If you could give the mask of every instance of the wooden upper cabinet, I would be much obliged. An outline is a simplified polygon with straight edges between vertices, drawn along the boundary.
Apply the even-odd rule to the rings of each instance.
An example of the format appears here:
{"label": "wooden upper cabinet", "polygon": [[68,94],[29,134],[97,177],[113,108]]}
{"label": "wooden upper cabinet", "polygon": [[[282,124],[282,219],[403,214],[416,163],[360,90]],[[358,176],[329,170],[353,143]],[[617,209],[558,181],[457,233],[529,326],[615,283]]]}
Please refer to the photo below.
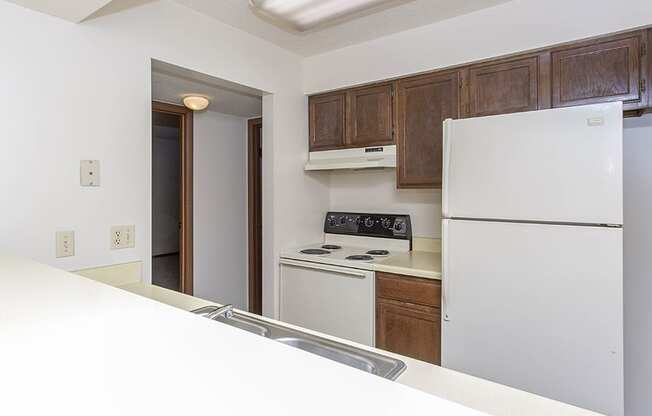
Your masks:
{"label": "wooden upper cabinet", "polygon": [[325,150],[340,148],[346,145],[346,92],[332,93],[309,97],[309,145],[310,151]]}
{"label": "wooden upper cabinet", "polygon": [[464,70],[464,96],[465,100],[463,112],[465,117],[474,117],[528,111],[549,107],[549,101],[546,95],[545,87],[540,80],[541,72],[546,70],[546,61],[549,55],[545,54],[494,61],[470,66]]}
{"label": "wooden upper cabinet", "polygon": [[633,109],[647,106],[646,82],[647,74],[647,60],[645,56],[647,47],[647,34],[644,30],[632,33],[594,40],[557,48],[552,51],[552,107],[561,107],[613,101],[624,101],[626,109]]}
{"label": "wooden upper cabinet", "polygon": [[393,144],[392,104],[393,90],[393,86],[390,82],[385,84],[358,88],[349,91],[349,112],[348,135],[348,144],[352,147],[363,147],[368,146]]}
{"label": "wooden upper cabinet", "polygon": [[396,139],[398,156],[397,161],[397,187],[402,188],[441,188],[442,178],[443,132],[442,122],[448,118],[457,118],[459,114],[459,72],[438,73],[402,79],[396,82]]}

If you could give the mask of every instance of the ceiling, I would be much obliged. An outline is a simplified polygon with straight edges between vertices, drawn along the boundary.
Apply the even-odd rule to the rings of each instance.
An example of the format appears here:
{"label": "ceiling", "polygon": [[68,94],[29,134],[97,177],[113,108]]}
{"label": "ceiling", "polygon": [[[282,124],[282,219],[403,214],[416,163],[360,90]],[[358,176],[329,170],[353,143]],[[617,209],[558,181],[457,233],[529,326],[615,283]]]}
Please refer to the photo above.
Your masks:
{"label": "ceiling", "polygon": [[395,7],[388,8],[331,26],[317,30],[299,33],[284,30],[262,19],[250,11],[247,0],[174,0],[177,2],[232,26],[271,42],[283,48],[294,52],[302,56],[311,56],[407,30],[493,6],[510,0],[418,0],[397,3]]}
{"label": "ceiling", "polygon": [[[311,56],[422,26],[507,2],[512,0],[397,0],[382,2],[383,6],[344,17],[333,24],[303,32],[287,31],[252,12],[248,0],[172,0],[178,3],[234,27],[266,40],[301,56]],[[85,20],[120,12],[156,0],[9,0],[19,5],[79,23]]]}
{"label": "ceiling", "polygon": [[260,117],[262,113],[262,91],[257,90],[172,65],[158,61],[152,61],[152,100],[181,105],[183,97],[187,95],[200,95],[209,98],[210,102],[207,110],[246,118]]}
{"label": "ceiling", "polygon": [[78,23],[108,4],[111,0],[24,0],[7,0],[18,5]]}

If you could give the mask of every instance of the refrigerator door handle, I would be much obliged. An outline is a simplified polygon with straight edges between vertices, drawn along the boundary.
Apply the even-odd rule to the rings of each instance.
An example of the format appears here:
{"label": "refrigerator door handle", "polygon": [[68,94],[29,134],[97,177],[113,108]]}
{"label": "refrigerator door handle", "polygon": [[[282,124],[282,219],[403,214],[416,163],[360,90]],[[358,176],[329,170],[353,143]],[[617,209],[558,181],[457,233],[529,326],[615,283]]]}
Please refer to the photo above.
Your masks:
{"label": "refrigerator door handle", "polygon": [[452,146],[450,138],[453,119],[446,119],[443,123],[443,158],[442,181],[442,218],[448,218],[448,190],[449,186],[448,182],[450,175],[450,166]]}
{"label": "refrigerator door handle", "polygon": [[441,248],[442,262],[441,274],[442,282],[442,317],[444,321],[450,321],[450,274],[448,268],[448,232],[449,220],[445,219],[442,222],[442,250]]}

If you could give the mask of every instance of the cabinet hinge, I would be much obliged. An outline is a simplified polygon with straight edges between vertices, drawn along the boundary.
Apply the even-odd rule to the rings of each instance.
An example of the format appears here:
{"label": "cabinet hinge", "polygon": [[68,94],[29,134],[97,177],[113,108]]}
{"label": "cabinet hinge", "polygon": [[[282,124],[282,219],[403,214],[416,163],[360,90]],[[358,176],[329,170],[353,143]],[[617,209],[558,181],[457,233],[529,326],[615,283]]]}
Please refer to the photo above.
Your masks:
{"label": "cabinet hinge", "polygon": [[645,93],[646,91],[646,81],[647,80],[644,79],[640,80],[640,91],[641,93]]}
{"label": "cabinet hinge", "polygon": [[641,46],[641,56],[646,56],[647,52],[647,44],[645,43],[644,42]]}

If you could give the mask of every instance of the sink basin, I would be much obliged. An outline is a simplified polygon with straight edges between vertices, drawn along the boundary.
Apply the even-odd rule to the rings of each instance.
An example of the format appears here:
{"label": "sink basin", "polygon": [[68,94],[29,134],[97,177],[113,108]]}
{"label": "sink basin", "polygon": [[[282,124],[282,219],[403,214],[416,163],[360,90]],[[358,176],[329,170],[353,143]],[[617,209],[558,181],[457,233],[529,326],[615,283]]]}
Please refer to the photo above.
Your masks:
{"label": "sink basin", "polygon": [[[407,368],[403,361],[390,357],[310,334],[297,330],[292,329],[236,312],[229,318],[221,316],[213,320],[277,341],[288,346],[302,350],[387,379],[394,380]],[[208,306],[191,312],[205,317],[216,308]]]}

